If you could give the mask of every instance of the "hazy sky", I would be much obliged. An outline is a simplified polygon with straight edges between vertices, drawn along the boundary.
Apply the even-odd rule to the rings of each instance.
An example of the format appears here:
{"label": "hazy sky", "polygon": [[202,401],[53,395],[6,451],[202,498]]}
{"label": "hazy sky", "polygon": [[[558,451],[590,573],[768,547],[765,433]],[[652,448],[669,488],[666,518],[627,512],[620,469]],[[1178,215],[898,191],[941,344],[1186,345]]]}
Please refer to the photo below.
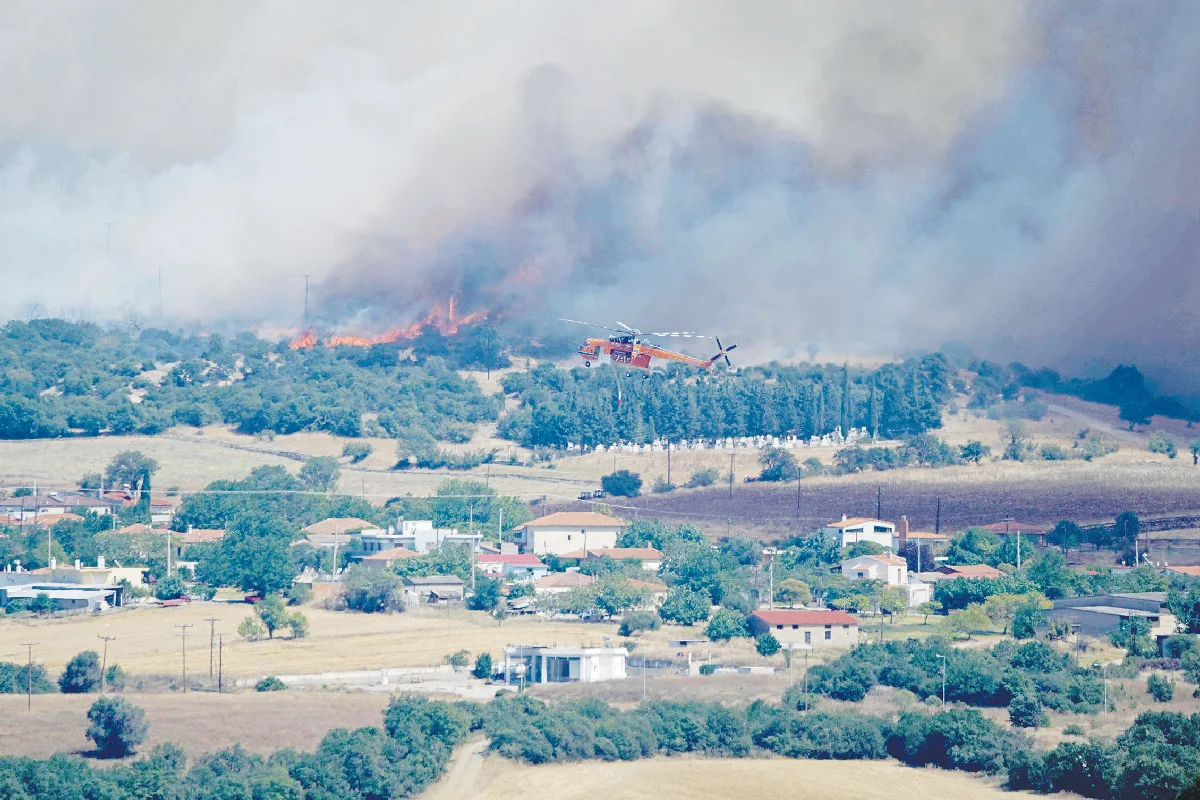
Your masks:
{"label": "hazy sky", "polygon": [[1194,384],[1186,354],[1200,342],[1197,327],[1198,163],[1195,141],[1200,102],[1200,5],[1184,2],[764,2],[348,2],[43,2],[0,8],[0,276],[6,279],[0,313],[20,317],[38,303],[49,312],[101,319],[157,311],[160,270],[165,314],[174,322],[298,324],[306,272],[311,274],[313,315],[332,327],[384,327],[409,321],[449,295],[516,316],[619,319],[648,328],[697,328],[730,337],[751,356],[804,354],[810,341],[832,351],[888,354],[958,338],[989,355],[1088,371],[1135,358],[1169,381]]}

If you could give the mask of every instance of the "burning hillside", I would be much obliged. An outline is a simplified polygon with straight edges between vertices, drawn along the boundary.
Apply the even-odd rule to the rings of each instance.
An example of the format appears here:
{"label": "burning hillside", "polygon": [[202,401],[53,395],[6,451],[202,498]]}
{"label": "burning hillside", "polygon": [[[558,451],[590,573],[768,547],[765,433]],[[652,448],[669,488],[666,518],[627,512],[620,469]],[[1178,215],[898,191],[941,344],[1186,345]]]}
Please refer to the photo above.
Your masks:
{"label": "burning hillside", "polygon": [[311,327],[288,342],[292,350],[308,349],[321,345],[329,347],[348,346],[366,347],[377,344],[390,343],[402,340],[412,340],[431,330],[442,336],[456,335],[461,327],[489,319],[489,310],[479,309],[463,314],[458,309],[456,296],[451,296],[445,304],[437,304],[420,320],[403,327],[396,327],[375,335],[351,334],[347,333],[330,335],[322,339]]}

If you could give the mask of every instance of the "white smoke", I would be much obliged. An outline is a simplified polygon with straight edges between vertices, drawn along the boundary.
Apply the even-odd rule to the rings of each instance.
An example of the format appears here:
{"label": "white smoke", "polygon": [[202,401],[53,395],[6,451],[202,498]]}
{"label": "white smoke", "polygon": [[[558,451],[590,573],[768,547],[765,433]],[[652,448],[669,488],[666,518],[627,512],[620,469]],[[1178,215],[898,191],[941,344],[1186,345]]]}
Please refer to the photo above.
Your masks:
{"label": "white smoke", "polygon": [[[807,147],[823,172],[851,183],[873,168],[917,178],[944,159],[976,118],[1004,96],[1009,80],[1039,46],[1022,2],[948,3],[941,0],[731,3],[702,0],[582,3],[222,1],[42,2],[0,8],[0,254],[4,313],[19,315],[36,302],[49,312],[109,317],[125,306],[154,313],[160,271],[168,319],[240,318],[297,321],[305,272],[318,284],[353,263],[382,239],[404,245],[387,269],[400,285],[428,279],[429,252],[454,231],[500,220],[565,164],[583,182],[612,170],[615,148],[662,108],[673,121],[715,109]],[[848,241],[812,225],[804,231],[812,268],[835,261],[867,282],[889,240],[883,233],[861,243],[862,253],[819,252],[820,241]],[[708,240],[730,260],[742,254],[757,225],[731,219]],[[902,191],[872,200],[893,220]],[[792,258],[755,241],[753,258]],[[822,223],[838,226],[837,209],[825,209]],[[646,219],[661,212],[647,196]],[[786,319],[770,327],[796,334]],[[748,213],[778,213],[769,203]]]}

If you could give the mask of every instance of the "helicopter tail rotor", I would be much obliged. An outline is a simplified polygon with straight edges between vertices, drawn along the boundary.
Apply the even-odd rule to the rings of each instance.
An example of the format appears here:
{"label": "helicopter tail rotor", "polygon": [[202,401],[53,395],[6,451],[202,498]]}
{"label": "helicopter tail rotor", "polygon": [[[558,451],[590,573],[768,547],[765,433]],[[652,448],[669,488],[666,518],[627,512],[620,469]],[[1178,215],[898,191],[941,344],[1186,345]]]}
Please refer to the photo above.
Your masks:
{"label": "helicopter tail rotor", "polygon": [[723,347],[719,338],[720,337],[714,337],[719,349],[718,353],[710,360],[710,364],[714,362],[719,358],[724,358],[728,368],[732,368],[731,362],[727,354],[737,348],[737,344],[732,344],[727,348]]}

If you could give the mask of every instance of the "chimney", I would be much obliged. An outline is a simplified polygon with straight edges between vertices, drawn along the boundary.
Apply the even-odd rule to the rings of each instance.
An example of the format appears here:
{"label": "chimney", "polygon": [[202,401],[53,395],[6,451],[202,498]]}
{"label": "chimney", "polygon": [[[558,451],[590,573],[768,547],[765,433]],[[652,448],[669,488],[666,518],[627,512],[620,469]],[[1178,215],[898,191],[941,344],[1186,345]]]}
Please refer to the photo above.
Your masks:
{"label": "chimney", "polygon": [[844,512],[841,517],[841,521],[844,522],[848,519],[846,514]]}
{"label": "chimney", "polygon": [[909,524],[906,515],[902,515],[898,524],[897,525],[897,535],[899,547],[903,548],[906,544],[909,533]]}
{"label": "chimney", "polygon": [[98,556],[97,561],[97,567],[101,569],[105,568],[105,558],[102,556]]}
{"label": "chimney", "polygon": [[81,570],[81,560],[79,559],[75,559],[74,562],[74,568],[77,572]]}
{"label": "chimney", "polygon": [[51,557],[49,565],[51,570],[56,569],[57,565],[57,561],[55,557]]}

